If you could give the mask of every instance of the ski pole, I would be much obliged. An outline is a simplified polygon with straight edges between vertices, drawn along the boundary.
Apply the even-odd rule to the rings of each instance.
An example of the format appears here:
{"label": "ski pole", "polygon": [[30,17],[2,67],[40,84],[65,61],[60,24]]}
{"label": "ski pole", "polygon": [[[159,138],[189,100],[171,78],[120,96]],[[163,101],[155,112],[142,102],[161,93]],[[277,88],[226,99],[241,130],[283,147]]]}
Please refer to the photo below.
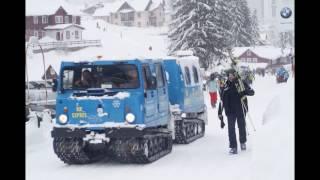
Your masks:
{"label": "ski pole", "polygon": [[249,119],[250,122],[252,126],[254,131],[256,131],[255,127],[252,120],[250,115],[247,109],[242,100],[241,101],[243,109],[244,108],[248,115]]}

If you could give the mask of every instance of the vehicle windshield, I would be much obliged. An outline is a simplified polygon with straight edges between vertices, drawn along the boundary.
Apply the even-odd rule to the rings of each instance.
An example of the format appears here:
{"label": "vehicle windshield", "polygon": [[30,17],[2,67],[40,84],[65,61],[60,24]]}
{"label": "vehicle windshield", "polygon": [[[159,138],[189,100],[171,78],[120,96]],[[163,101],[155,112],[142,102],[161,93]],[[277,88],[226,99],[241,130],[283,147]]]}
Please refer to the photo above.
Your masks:
{"label": "vehicle windshield", "polygon": [[138,71],[136,66],[131,64],[115,64],[111,65],[82,65],[69,67],[65,67],[63,71],[62,78],[62,89],[80,89],[82,90],[90,88],[116,89],[132,89],[140,87]]}

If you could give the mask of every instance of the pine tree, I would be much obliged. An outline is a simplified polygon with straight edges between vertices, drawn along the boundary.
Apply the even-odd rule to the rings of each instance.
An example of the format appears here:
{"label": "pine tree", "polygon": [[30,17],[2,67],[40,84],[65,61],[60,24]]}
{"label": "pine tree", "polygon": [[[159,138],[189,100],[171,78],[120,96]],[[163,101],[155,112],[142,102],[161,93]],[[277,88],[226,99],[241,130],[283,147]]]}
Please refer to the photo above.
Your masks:
{"label": "pine tree", "polygon": [[170,27],[169,37],[171,41],[169,48],[169,52],[172,53],[178,50],[184,50],[189,49],[193,51],[195,55],[199,57],[200,61],[202,67],[207,68],[212,61],[221,59],[225,57],[225,53],[229,42],[228,38],[232,35],[227,29],[224,23],[228,22],[226,17],[223,15],[227,15],[227,7],[223,0],[175,0],[173,7],[174,10],[173,15],[173,20]]}
{"label": "pine tree", "polygon": [[282,49],[286,48],[287,47],[292,47],[294,46],[294,42],[293,33],[292,31],[288,31],[286,32],[282,32],[279,34],[280,38],[280,40],[279,44]]}
{"label": "pine tree", "polygon": [[231,27],[231,31],[233,35],[232,42],[233,46],[249,46],[253,44],[254,44],[253,37],[252,39],[251,32],[252,32],[251,25],[251,20],[250,11],[246,0],[231,0],[230,5],[229,3],[230,11],[233,21],[232,20],[233,23]]}
{"label": "pine tree", "polygon": [[257,12],[255,9],[251,18],[251,37],[252,35],[254,45],[262,45],[262,43],[260,39],[260,32],[258,22],[257,16]]}

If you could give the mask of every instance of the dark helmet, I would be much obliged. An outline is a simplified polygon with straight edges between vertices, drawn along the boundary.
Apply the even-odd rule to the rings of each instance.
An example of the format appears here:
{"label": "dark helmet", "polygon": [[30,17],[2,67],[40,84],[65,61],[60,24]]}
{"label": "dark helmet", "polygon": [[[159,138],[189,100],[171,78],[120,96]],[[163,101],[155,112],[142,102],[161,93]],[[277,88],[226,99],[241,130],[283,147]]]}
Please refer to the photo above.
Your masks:
{"label": "dark helmet", "polygon": [[211,81],[212,80],[216,78],[214,77],[216,77],[214,73],[213,72],[210,76]]}
{"label": "dark helmet", "polygon": [[228,75],[231,74],[236,75],[236,71],[232,68],[227,70],[226,71],[227,76]]}

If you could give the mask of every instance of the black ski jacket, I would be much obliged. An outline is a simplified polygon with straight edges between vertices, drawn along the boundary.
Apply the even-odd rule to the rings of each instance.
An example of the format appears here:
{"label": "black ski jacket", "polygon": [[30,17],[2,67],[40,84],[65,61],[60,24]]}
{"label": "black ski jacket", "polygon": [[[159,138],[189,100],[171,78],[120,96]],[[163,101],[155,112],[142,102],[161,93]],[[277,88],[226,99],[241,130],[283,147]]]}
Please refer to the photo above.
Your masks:
{"label": "black ski jacket", "polygon": [[[226,86],[221,93],[222,100],[224,109],[225,109],[225,113],[227,116],[231,116],[231,115],[239,117],[244,117],[248,110],[248,101],[246,97],[243,96],[252,96],[254,95],[254,91],[246,82],[242,81],[244,85],[245,89],[246,90],[240,93],[238,92],[237,88],[239,85],[238,79],[232,82],[228,80],[226,83]],[[246,108],[242,108],[241,98],[244,97],[243,100],[244,105]],[[218,113],[222,113],[222,109],[219,107]]]}

